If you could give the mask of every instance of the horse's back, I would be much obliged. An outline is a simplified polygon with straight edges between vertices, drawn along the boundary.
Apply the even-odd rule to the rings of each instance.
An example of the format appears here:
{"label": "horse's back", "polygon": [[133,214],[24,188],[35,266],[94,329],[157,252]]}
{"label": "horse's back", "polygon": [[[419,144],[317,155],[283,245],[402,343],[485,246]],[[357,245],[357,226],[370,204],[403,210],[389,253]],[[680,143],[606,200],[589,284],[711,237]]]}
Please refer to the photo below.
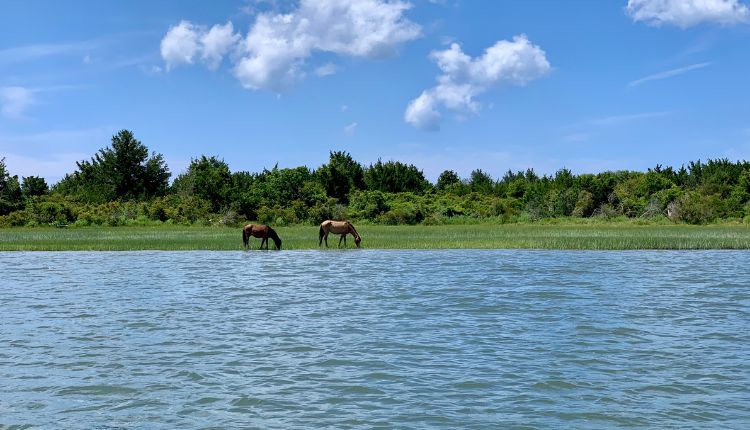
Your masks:
{"label": "horse's back", "polygon": [[244,227],[244,231],[248,234],[258,238],[262,238],[266,237],[269,233],[274,231],[273,229],[266,225],[249,224]]}

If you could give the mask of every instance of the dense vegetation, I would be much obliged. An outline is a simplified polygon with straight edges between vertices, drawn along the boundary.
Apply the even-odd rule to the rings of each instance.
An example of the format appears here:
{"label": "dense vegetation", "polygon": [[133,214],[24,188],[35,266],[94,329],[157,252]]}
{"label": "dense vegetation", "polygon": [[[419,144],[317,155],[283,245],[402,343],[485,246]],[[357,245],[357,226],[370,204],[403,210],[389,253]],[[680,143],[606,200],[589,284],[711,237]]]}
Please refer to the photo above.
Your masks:
{"label": "dense vegetation", "polygon": [[112,138],[111,145],[100,150],[91,159],[79,162],[76,169],[50,188],[42,177],[31,176],[20,179],[7,171],[4,159],[0,159],[0,226],[87,225],[209,224],[232,225],[251,220],[278,225],[317,223],[325,219],[345,218],[379,224],[456,224],[483,221],[502,223],[564,217],[641,218],[697,224],[733,219],[750,221],[750,162],[723,159],[691,162],[677,169],[658,165],[646,172],[620,171],[576,175],[564,168],[550,176],[536,174],[532,169],[516,172],[509,171],[497,181],[479,168],[463,179],[454,171],[443,171],[435,184],[430,183],[417,167],[396,161],[378,162],[364,167],[345,152],[331,152],[329,162],[313,170],[307,167],[265,169],[261,172],[232,172],[224,161],[214,156],[199,156],[170,184],[170,172],[161,154],[153,153],[129,131],[122,130]]}

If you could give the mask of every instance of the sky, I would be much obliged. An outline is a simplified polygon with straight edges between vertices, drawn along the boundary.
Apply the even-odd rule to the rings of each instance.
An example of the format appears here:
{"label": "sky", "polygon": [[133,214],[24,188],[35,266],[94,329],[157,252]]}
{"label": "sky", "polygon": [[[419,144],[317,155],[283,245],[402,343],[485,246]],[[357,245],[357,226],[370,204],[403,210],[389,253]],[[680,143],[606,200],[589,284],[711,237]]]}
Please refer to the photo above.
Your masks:
{"label": "sky", "polygon": [[466,178],[477,167],[498,178],[510,169],[552,174],[563,166],[579,174],[610,170],[644,170],[657,164],[679,166],[692,160],[712,158],[750,159],[750,3],[745,0],[581,0],[549,1],[411,0],[189,1],[179,0],[111,2],[81,1],[4,0],[0,5],[0,153],[12,175],[45,177],[50,184],[76,169],[75,161],[88,159],[122,129],[129,129],[152,151],[163,154],[174,178],[201,154],[223,158],[233,171],[305,165],[313,169],[327,162],[330,150],[344,150],[366,165],[380,159],[413,163],[433,182],[442,171],[450,168]]}

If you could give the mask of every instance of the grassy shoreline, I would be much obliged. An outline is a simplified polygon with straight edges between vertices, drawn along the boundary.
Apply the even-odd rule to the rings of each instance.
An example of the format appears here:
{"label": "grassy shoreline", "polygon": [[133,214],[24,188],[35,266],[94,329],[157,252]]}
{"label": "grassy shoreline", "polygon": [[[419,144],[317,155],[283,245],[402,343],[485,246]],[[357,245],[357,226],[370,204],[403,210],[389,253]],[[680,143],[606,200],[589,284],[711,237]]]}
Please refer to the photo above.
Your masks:
{"label": "grassy shoreline", "polygon": [[[532,224],[411,226],[361,225],[358,229],[363,238],[362,247],[366,249],[559,249],[582,250],[674,249],[750,249],[750,227],[743,225],[719,225],[699,226],[677,225],[593,224]],[[22,228],[0,229],[0,251],[65,251],[88,250],[114,251],[139,250],[242,250],[240,229],[235,227],[199,227],[157,226],[147,227]],[[314,226],[277,227],[285,250],[318,249],[318,228]],[[331,249],[336,249],[339,237],[333,235],[328,238]],[[261,241],[255,238],[251,243],[252,249],[257,249]],[[348,247],[353,248],[353,239],[348,237]]]}

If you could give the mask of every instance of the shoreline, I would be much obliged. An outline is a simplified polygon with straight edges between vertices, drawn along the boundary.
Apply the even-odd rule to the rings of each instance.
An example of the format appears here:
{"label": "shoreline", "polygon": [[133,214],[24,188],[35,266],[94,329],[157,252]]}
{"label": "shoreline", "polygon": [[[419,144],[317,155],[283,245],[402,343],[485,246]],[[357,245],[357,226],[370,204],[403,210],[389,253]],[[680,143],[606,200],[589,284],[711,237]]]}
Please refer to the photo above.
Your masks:
{"label": "shoreline", "polygon": [[[481,224],[426,226],[398,226],[360,225],[358,229],[363,238],[362,249],[402,249],[427,250],[450,249],[527,249],[550,250],[693,250],[750,249],[750,225],[711,225],[703,226],[681,225],[591,224],[531,224]],[[0,251],[133,251],[242,250],[241,230],[237,227],[161,226],[142,227],[134,226],[96,227],[64,228],[45,227],[0,229]],[[276,228],[282,239],[282,250],[318,250],[317,226],[291,226]],[[329,250],[337,250],[338,241],[334,235],[329,240]],[[261,240],[250,241],[249,250],[257,250]],[[350,236],[347,241],[347,249],[356,249]]]}

